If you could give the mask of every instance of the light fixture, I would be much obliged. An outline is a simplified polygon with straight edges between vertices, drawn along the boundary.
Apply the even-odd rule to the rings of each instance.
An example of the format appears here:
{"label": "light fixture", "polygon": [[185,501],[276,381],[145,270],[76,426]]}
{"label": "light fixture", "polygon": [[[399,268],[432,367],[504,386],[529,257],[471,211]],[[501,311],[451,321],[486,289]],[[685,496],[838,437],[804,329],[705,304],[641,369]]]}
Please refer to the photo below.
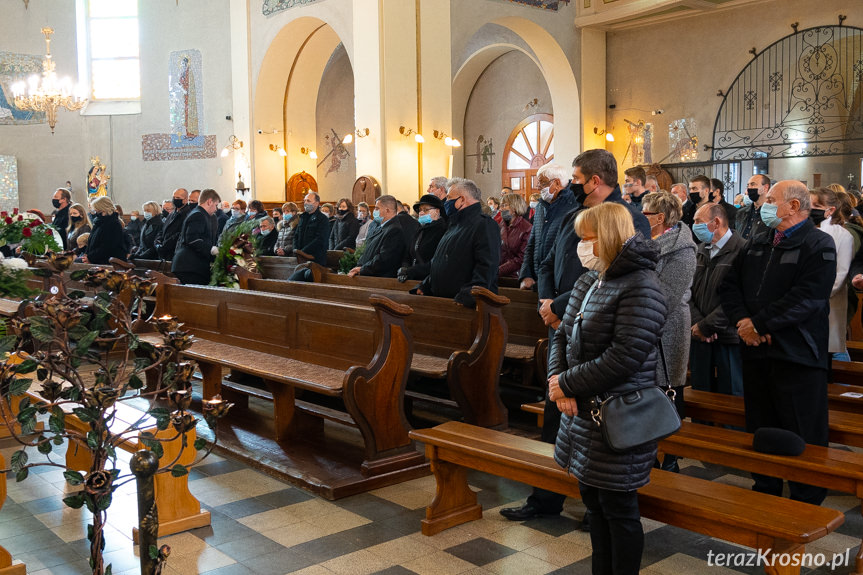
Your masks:
{"label": "light fixture", "polygon": [[301,147],[300,151],[301,151],[302,154],[307,155],[312,159],[317,159],[318,157],[315,151],[309,147]]}
{"label": "light fixture", "polygon": [[227,157],[231,153],[243,147],[243,142],[236,137],[235,135],[231,135],[226,146],[225,145],[221,153],[221,157]]}
{"label": "light fixture", "polygon": [[407,128],[404,126],[400,126],[399,131],[400,134],[405,137],[409,137],[412,133],[414,136],[414,140],[418,143],[424,143],[424,137],[419,133],[415,133],[413,129]]}
{"label": "light fixture", "polygon": [[598,127],[594,127],[593,131],[596,135],[600,136],[605,135],[605,139],[609,142],[614,142],[615,140],[613,134],[607,130],[599,130]]}
{"label": "light fixture", "polygon": [[460,141],[456,139],[452,138],[442,131],[434,130],[433,133],[434,137],[439,140],[443,140],[446,146],[453,147],[460,147],[461,145]]}
{"label": "light fixture", "polygon": [[270,144],[269,147],[270,150],[278,153],[280,156],[284,157],[288,156],[286,151],[282,146],[278,145]]}
{"label": "light fixture", "polygon": [[84,107],[87,103],[82,87],[78,85],[73,93],[71,81],[68,77],[58,80],[56,72],[56,65],[52,58],[50,50],[50,38],[54,31],[52,27],[46,27],[41,29],[46,41],[46,54],[43,60],[43,68],[41,84],[38,76],[34,75],[28,79],[29,89],[29,94],[25,96],[25,90],[26,84],[22,81],[15,83],[12,87],[14,98],[14,106],[21,110],[31,110],[37,112],[45,112],[50,129],[53,135],[57,119],[57,110],[61,107],[73,112]]}
{"label": "light fixture", "polygon": [[[367,137],[370,133],[369,128],[360,129],[356,127],[355,132],[357,138],[362,138]],[[349,133],[343,138],[342,143],[346,145],[351,143],[354,138],[354,134]]]}

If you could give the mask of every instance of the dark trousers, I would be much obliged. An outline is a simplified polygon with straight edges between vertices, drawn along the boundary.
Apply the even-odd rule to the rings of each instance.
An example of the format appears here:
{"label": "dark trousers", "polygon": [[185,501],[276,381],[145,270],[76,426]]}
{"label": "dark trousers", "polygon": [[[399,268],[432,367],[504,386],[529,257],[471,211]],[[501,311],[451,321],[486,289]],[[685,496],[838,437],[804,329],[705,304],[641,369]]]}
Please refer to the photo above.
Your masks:
{"label": "dark trousers", "polygon": [[[808,444],[827,446],[829,433],[828,422],[827,370],[773,359],[744,360],[743,369],[746,431],[753,433],[760,427],[774,427],[794,432]],[[789,481],[791,499],[820,505],[826,496],[827,489]],[[783,479],[752,473],[755,484],[752,490],[782,496]]]}
{"label": "dark trousers", "polygon": [[[562,511],[566,496],[539,488],[534,487],[532,494],[527,498],[527,503],[532,505],[546,514],[558,514]],[[541,441],[552,444],[556,442],[557,435],[562,415],[554,401],[550,401],[546,392],[546,399],[544,409],[544,415],[543,426],[541,432]],[[554,330],[549,329],[549,337],[553,338]]]}
{"label": "dark trousers", "polygon": [[288,278],[290,282],[291,281],[313,282],[314,280],[311,270],[306,267],[298,269]]}
{"label": "dark trousers", "polygon": [[583,501],[591,515],[590,526],[590,533],[592,549],[592,575],[638,575],[644,546],[644,537],[638,504],[637,491],[613,491],[587,486],[580,483],[579,487]]}
{"label": "dark trousers", "polygon": [[716,342],[708,343],[692,340],[690,350],[690,379],[693,389],[698,390],[739,396],[743,395],[743,384],[742,363],[739,344],[724,344]]}
{"label": "dark trousers", "polygon": [[209,285],[211,277],[209,273],[199,273],[187,271],[185,272],[178,271],[172,273],[179,279],[182,284],[187,285]]}

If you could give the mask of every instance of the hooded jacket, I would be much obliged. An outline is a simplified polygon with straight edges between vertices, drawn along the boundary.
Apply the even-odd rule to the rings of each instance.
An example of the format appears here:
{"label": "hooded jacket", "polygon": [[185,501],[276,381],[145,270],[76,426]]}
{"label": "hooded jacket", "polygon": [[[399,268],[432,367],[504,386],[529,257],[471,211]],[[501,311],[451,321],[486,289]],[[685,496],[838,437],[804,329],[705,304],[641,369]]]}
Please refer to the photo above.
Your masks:
{"label": "hooded jacket", "polygon": [[592,420],[588,403],[595,395],[623,393],[655,384],[658,353],[657,347],[666,317],[666,307],[661,286],[655,270],[659,256],[653,243],[637,233],[625,245],[605,272],[586,305],[579,329],[575,330],[575,320],[588,289],[600,276],[596,271],[583,274],[575,284],[562,321],[552,340],[548,374],[558,375],[558,384],[566,397],[575,397],[579,408],[576,417],[563,415],[558,433],[554,455],[556,461],[585,485],[617,491],[631,491],[647,484],[656,453],[656,442],[651,442],[624,453],[615,452],[606,445],[598,425]]}

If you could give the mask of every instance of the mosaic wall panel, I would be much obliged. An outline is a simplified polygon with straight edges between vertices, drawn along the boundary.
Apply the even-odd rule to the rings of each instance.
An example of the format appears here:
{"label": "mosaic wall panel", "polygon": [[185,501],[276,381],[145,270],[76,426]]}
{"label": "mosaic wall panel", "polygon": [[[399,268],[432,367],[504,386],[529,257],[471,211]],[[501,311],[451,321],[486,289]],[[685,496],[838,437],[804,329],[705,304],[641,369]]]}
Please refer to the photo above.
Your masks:
{"label": "mosaic wall panel", "polygon": [[144,161],[162,161],[216,158],[216,135],[199,136],[193,140],[184,140],[178,139],[172,134],[160,134],[146,134],[142,136],[142,153]]}
{"label": "mosaic wall panel", "polygon": [[568,5],[570,0],[507,0],[510,2],[553,11],[557,11],[561,5]]}
{"label": "mosaic wall panel", "polygon": [[173,51],[169,57],[169,111],[170,133],[147,134],[142,136],[142,155],[144,161],[168,161],[177,160],[208,159],[216,157],[216,135],[204,135],[204,122],[202,60],[201,53],[197,50]]}
{"label": "mosaic wall panel", "polygon": [[15,156],[0,155],[0,211],[11,211],[15,208],[19,208],[19,196],[17,162]]}
{"label": "mosaic wall panel", "polygon": [[263,15],[268,16],[284,10],[317,2],[318,0],[264,0],[262,7],[262,11]]}
{"label": "mosaic wall panel", "polygon": [[177,136],[177,140],[184,139],[192,140],[204,132],[203,118],[202,60],[200,50],[185,50],[170,53],[169,96],[171,133]]}
{"label": "mosaic wall panel", "polygon": [[34,74],[42,74],[42,56],[22,54],[0,51],[0,124],[14,125],[46,123],[45,112],[24,111],[14,107],[11,86],[18,81],[25,80]]}

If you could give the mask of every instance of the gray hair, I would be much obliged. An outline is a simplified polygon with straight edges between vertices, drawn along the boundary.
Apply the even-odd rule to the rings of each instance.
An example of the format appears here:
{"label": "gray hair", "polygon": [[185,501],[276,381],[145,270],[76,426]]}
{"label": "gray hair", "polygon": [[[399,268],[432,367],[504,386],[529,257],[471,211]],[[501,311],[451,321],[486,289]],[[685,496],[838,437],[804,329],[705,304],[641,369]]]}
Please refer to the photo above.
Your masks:
{"label": "gray hair", "polygon": [[537,179],[538,180],[544,176],[548,181],[558,180],[561,186],[565,186],[570,179],[571,174],[560,165],[552,163],[548,163],[539,168],[536,175]]}
{"label": "gray hair", "polygon": [[688,193],[688,188],[686,184],[684,183],[676,183],[671,186],[670,190],[672,193],[675,188],[679,187],[683,188],[684,194]]}
{"label": "gray hair", "polygon": [[258,225],[260,226],[260,224],[264,222],[269,222],[275,229],[276,225],[275,221],[271,216],[267,216],[259,219]]}
{"label": "gray hair", "polygon": [[447,189],[447,185],[448,181],[446,177],[442,176],[431,178],[430,185],[434,187],[445,191]]}
{"label": "gray hair", "polygon": [[454,187],[463,193],[466,192],[476,201],[482,201],[482,196],[481,191],[472,180],[461,178],[453,178],[447,181],[447,189]]}
{"label": "gray hair", "polygon": [[784,191],[784,201],[788,202],[795,198],[800,202],[800,211],[810,211],[811,207],[810,198],[810,193],[806,185],[799,181],[795,180],[788,180],[786,189]]}

